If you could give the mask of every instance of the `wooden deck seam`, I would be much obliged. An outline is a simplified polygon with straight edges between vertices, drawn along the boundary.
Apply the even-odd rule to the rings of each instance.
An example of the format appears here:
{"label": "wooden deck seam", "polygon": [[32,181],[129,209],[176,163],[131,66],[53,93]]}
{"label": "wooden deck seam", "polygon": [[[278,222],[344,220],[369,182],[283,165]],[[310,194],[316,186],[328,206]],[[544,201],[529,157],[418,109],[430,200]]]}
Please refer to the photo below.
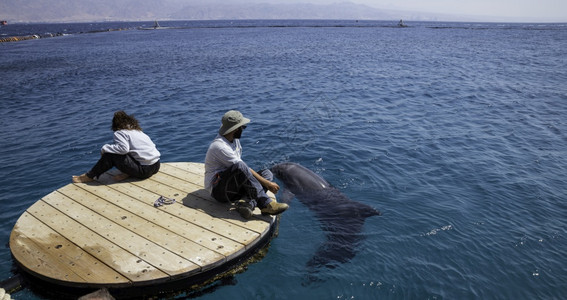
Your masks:
{"label": "wooden deck seam", "polygon": [[[162,244],[145,236],[144,235],[121,224],[111,219],[97,211],[77,201],[71,197],[65,194],[64,190],[59,192],[81,205],[123,228],[160,247],[165,249],[174,254],[184,259],[187,259],[200,267],[203,271],[216,265],[222,263],[227,259],[227,256],[207,246],[200,244],[173,231],[161,225],[139,215],[135,212],[129,210],[118,205],[114,202],[99,196],[83,188],[80,184],[76,184],[77,187],[92,195],[94,197],[98,198],[112,206],[117,208],[117,209],[126,211],[132,215],[148,222],[171,234],[170,239],[179,239],[184,240],[198,247],[201,247],[222,257],[222,259],[218,259],[213,263],[204,264],[201,262],[197,262],[180,254],[175,250],[171,249],[167,243]],[[138,200],[129,195],[119,191],[115,191],[127,197],[137,201]],[[159,269],[159,265],[154,267]]]}
{"label": "wooden deck seam", "polygon": [[[162,170],[150,178],[142,180],[132,179],[116,182],[112,176],[116,170],[105,173],[91,183],[76,183],[68,184],[41,198],[26,210],[16,223],[10,237],[10,249],[17,262],[34,277],[65,286],[92,288],[106,287],[111,288],[138,287],[196,279],[230,267],[257,249],[258,245],[265,245],[272,237],[270,233],[277,224],[277,217],[260,215],[257,207],[254,219],[245,220],[234,210],[234,206],[215,201],[203,187],[204,164],[200,163],[175,162],[162,164]],[[175,204],[154,207],[154,201],[162,196],[178,199]]]}
{"label": "wooden deck seam", "polygon": [[[249,230],[255,232],[261,236],[265,234],[269,231],[269,227],[265,228],[261,232],[250,227],[245,227],[245,225],[242,225],[240,220],[236,220],[232,218],[223,218],[220,216],[212,216],[216,218],[220,218],[225,221],[235,226],[242,228],[242,230]],[[146,181],[152,181],[161,184],[170,188],[175,189],[181,191],[181,190],[155,178],[158,176],[154,176]],[[254,215],[253,220],[266,222],[272,224],[274,218],[270,217],[270,221],[266,221],[263,216]],[[224,205],[221,203],[210,201],[197,195],[194,197],[210,203],[214,203],[214,205]],[[145,188],[142,186],[140,186],[141,182],[132,181],[132,183],[141,188]],[[199,210],[197,207],[188,205],[187,206],[184,202],[183,205]],[[254,246],[254,244],[246,244],[247,249]],[[249,220],[243,224],[248,224]],[[183,190],[183,192],[188,192],[187,190]],[[256,209],[256,212],[259,212],[259,209]],[[191,192],[187,193],[191,195]],[[194,183],[188,182],[190,184]]]}
{"label": "wooden deck seam", "polygon": [[[142,202],[144,205],[153,207],[152,209],[157,209],[158,212],[164,213],[181,221],[190,223],[202,229],[207,231],[212,232],[237,243],[242,244],[245,249],[247,244],[244,244],[240,241],[230,236],[225,235],[219,232],[212,231],[211,229],[204,226],[200,223],[194,222],[187,216],[182,217],[178,215],[173,212],[169,211],[172,205],[167,205],[163,207],[158,208],[154,208],[152,203],[147,203],[128,194],[124,192],[112,185],[106,185],[107,187],[125,195],[136,201]],[[160,195],[154,191],[148,189],[142,186],[137,185],[133,184],[136,188],[144,190],[150,193],[155,195],[156,197]],[[200,213],[208,216],[214,219],[215,217],[208,214],[199,210],[195,209],[195,213]],[[225,220],[216,218],[216,219],[215,222],[225,222],[229,224],[235,225]],[[190,208],[181,203],[175,204],[176,205],[180,205],[184,207]],[[251,230],[247,228],[241,227],[243,231],[246,230]],[[261,233],[254,232],[259,236]],[[129,183],[134,183],[133,181]]]}
{"label": "wooden deck seam", "polygon": [[[129,249],[122,244],[123,241],[114,241],[110,239],[108,234],[106,236],[92,229],[91,225],[84,223],[85,220],[75,216],[70,215],[48,201],[43,200],[45,203],[61,213],[71,219],[88,229],[94,232],[104,239],[133,256],[137,257],[158,270],[166,274],[171,278],[175,277],[176,274],[164,269],[163,266],[158,266],[155,262],[150,259],[143,259],[139,254],[132,252],[133,250]],[[184,272],[184,274],[189,273],[197,273],[202,271],[202,267],[198,264],[187,259],[157,243],[154,241],[148,239],[138,233],[127,228],[117,223],[103,215],[93,210],[57,191],[56,193],[58,193],[82,207],[87,209],[91,212],[108,221],[109,222],[146,241],[146,245],[152,244],[156,248],[165,250],[173,255],[190,262],[197,267],[193,272]],[[120,273],[116,268],[115,270]]]}
{"label": "wooden deck seam", "polygon": [[[184,179],[167,174],[166,172],[160,171],[159,173],[143,181],[135,180],[128,181],[128,183],[135,185],[144,190],[149,191],[157,196],[162,195],[154,191],[153,191],[144,186],[148,182],[153,182],[159,185],[162,185],[176,191],[186,194],[204,201],[203,203],[208,203],[214,206],[222,207],[223,210],[232,211],[232,207],[227,204],[221,203],[213,199],[209,196],[203,196],[195,193],[195,190],[188,190],[181,187],[175,186],[165,180],[158,179],[159,176],[170,176],[193,186],[197,188],[196,191],[205,190],[200,186]],[[249,225],[250,220],[244,220],[234,211],[234,217],[226,218],[212,215],[212,217],[219,218],[236,226],[243,228],[243,230],[251,230],[261,234],[265,231],[260,232],[245,226]],[[264,216],[257,213],[251,221],[258,221],[270,223],[274,221],[271,216]],[[180,202],[179,204],[201,211],[198,207],[188,205]],[[107,186],[112,187],[112,183]],[[255,211],[259,213],[259,210]],[[180,193],[175,193],[179,195]]]}
{"label": "wooden deck seam", "polygon": [[[86,278],[80,274],[74,271],[71,267],[67,266],[69,257],[66,255],[56,255],[51,252],[44,252],[44,254],[51,259],[42,260],[42,263],[47,264],[50,262],[61,262],[55,265],[63,266],[69,273],[73,274],[85,282],[88,282],[88,278]],[[59,235],[62,239],[75,246],[79,249],[82,249],[77,244],[63,236],[59,233],[53,228],[32,214],[26,211],[24,214],[27,214],[41,224]],[[16,232],[12,234],[19,235],[18,239],[21,239],[22,236],[26,237],[28,241],[34,245],[27,244],[28,247],[31,246],[36,249],[40,249],[45,248],[44,245],[39,244],[34,237],[28,235],[22,232]],[[99,261],[110,269],[116,271],[109,266],[105,264],[99,260],[91,254],[83,250],[86,255],[88,255],[95,260]],[[116,273],[129,282],[132,282],[125,277],[121,273]],[[34,272],[44,278],[48,279],[50,278],[42,274]],[[19,253],[14,253],[14,256],[19,256]],[[16,236],[13,236],[12,239],[16,239]],[[55,267],[50,267],[53,269]]]}
{"label": "wooden deck seam", "polygon": [[[166,163],[162,165],[159,173],[155,176],[150,177],[149,180],[180,190],[189,194],[193,194],[195,198],[199,198],[205,201],[211,202],[217,205],[226,205],[215,200],[209,195],[202,196],[202,190],[204,192],[202,179],[203,173],[197,173],[193,171],[196,168],[204,168],[203,164],[194,163],[184,164],[185,168],[177,167],[178,163]],[[160,173],[162,177],[165,176],[169,176],[190,184],[191,185],[197,188],[196,191],[184,189],[183,187],[174,187],[164,179],[160,179]],[[272,224],[275,220],[275,218],[271,216],[266,216],[258,214],[259,210],[257,207],[256,213],[253,217],[254,220],[263,221]],[[249,230],[253,230],[261,235],[266,234],[269,229],[269,227],[260,232],[248,227],[244,227],[240,222],[228,217],[226,221]],[[201,178],[198,183],[191,178],[181,177],[170,169],[174,168],[184,173],[190,173]],[[268,192],[268,194],[275,202],[276,198],[272,193]],[[201,193],[195,193],[200,191]]]}
{"label": "wooden deck seam", "polygon": [[[192,169],[186,170],[182,168],[181,168],[175,164],[168,164],[169,166],[180,170],[183,171],[194,174],[195,175],[199,176],[203,176],[204,175],[204,171],[203,173],[197,173],[193,170]],[[182,179],[181,177],[180,179]],[[196,167],[196,164],[195,165]]]}
{"label": "wooden deck seam", "polygon": [[[168,173],[168,169],[172,167],[186,172],[185,170],[178,168],[165,164],[163,168],[159,169],[162,176],[169,176],[185,182],[197,188],[196,190],[192,191],[185,189],[183,191],[193,195],[198,198],[202,199],[202,200],[214,203],[214,204],[223,206],[230,207],[228,204],[222,203],[215,200],[208,194],[202,194],[207,191],[203,188],[203,183],[198,183],[192,180],[188,180],[187,178],[181,178],[176,174],[172,174],[170,169]],[[176,189],[180,189],[180,187],[173,186],[169,183],[162,179],[160,181],[159,176],[153,176],[148,179],[170,187]],[[267,222],[273,222],[273,219],[269,216],[258,215],[254,215],[254,219],[255,219]],[[271,198],[275,200],[275,196],[269,192],[268,194]],[[195,176],[201,176],[197,174],[193,173]],[[236,225],[241,226],[240,224],[236,223]]]}
{"label": "wooden deck seam", "polygon": [[[27,212],[35,218],[55,232],[68,240],[76,246],[82,249],[87,253],[97,259],[100,263],[105,265],[127,279],[131,283],[136,282],[132,278],[133,274],[129,274],[120,270],[118,270],[113,266],[101,259],[96,254],[91,252],[90,249],[85,249],[84,246],[77,244],[76,239],[70,238],[65,234],[61,233],[61,231],[47,223],[30,211]],[[103,236],[92,230],[87,227],[92,233],[97,234],[101,238],[114,245],[116,244]],[[43,200],[39,200],[47,205],[60,212],[59,210]],[[133,256],[137,256],[117,245],[115,245],[126,252],[130,253]]]}
{"label": "wooden deck seam", "polygon": [[[112,224],[116,227],[113,231],[122,230],[130,233],[132,238],[138,238],[143,240],[148,248],[152,248],[155,250],[163,249],[162,254],[166,255],[166,252],[173,256],[188,262],[189,262],[198,268],[193,268],[193,272],[189,271],[183,274],[189,273],[189,274],[202,271],[202,266],[195,262],[182,256],[161,244],[147,238],[132,230],[117,223],[103,215],[91,209],[59,192],[56,192],[72,201],[81,207],[98,216],[103,223],[105,221]],[[166,266],[158,265],[159,260],[151,259],[152,256],[148,256],[145,259],[141,257],[139,253],[136,253],[134,249],[128,249],[123,240],[118,240],[114,241],[109,236],[114,236],[108,232],[106,236],[100,232],[94,231],[104,239],[134,256],[139,258],[156,269],[162,271],[170,277],[175,277],[178,273],[173,273],[166,268]],[[93,224],[85,223],[85,219],[71,215],[67,212],[63,210],[47,200],[46,203],[58,211],[86,228],[93,230]]]}

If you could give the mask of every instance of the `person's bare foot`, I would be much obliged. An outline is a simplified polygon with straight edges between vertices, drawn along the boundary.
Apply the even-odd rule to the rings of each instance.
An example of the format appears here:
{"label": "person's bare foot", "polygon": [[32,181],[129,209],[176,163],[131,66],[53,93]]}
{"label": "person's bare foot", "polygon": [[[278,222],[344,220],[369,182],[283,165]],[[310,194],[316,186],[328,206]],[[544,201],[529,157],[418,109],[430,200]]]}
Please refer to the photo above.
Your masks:
{"label": "person's bare foot", "polygon": [[86,173],[83,174],[78,176],[72,176],[72,181],[75,183],[84,183],[93,181],[94,179],[91,178],[86,175]]}
{"label": "person's bare foot", "polygon": [[122,173],[114,176],[113,177],[114,181],[121,181],[126,179],[131,176],[127,175],[129,174]]}

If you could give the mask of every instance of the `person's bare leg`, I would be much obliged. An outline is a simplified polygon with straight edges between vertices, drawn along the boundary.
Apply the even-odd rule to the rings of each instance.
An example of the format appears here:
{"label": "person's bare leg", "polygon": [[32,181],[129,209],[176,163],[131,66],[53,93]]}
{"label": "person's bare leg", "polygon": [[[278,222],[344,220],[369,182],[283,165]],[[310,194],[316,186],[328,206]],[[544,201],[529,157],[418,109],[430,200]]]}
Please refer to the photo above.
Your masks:
{"label": "person's bare leg", "polygon": [[93,181],[94,179],[91,178],[86,175],[86,173],[83,174],[78,176],[72,176],[72,181],[75,183],[84,183]]}

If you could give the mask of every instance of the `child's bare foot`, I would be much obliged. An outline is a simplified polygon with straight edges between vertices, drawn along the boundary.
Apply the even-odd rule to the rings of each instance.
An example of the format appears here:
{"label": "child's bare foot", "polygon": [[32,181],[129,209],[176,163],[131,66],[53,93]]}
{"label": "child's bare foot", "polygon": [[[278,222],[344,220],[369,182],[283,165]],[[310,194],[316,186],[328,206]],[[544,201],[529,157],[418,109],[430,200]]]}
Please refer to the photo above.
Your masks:
{"label": "child's bare foot", "polygon": [[121,181],[126,179],[131,176],[127,175],[129,174],[122,173],[114,176],[113,175],[113,179],[116,181]]}
{"label": "child's bare foot", "polygon": [[93,181],[94,179],[91,178],[86,175],[86,173],[83,174],[78,176],[72,176],[72,181],[75,183],[84,183]]}

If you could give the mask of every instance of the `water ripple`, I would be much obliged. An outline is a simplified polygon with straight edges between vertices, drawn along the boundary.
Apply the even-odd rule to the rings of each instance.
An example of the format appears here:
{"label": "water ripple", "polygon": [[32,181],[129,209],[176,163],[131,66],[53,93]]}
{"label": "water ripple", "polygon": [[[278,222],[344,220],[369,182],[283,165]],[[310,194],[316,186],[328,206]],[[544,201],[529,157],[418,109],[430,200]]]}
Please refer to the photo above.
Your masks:
{"label": "water ripple", "polygon": [[[100,147],[113,139],[109,124],[114,111],[121,109],[134,113],[163,154],[163,161],[203,161],[206,148],[220,126],[220,117],[228,109],[238,109],[253,120],[243,136],[244,158],[253,168],[264,168],[281,161],[296,161],[320,174],[350,198],[383,211],[383,216],[368,219],[362,233],[366,237],[352,261],[320,275],[324,280],[307,284],[305,264],[326,238],[313,213],[296,200],[282,218],[279,236],[273,240],[267,257],[236,277],[236,285],[226,286],[200,298],[363,298],[561,298],[567,280],[562,252],[567,247],[565,189],[567,134],[567,101],[564,27],[534,32],[529,25],[484,24],[481,31],[476,24],[425,24],[404,30],[378,26],[356,27],[202,27],[155,32],[134,30],[3,44],[0,90],[1,158],[0,199],[6,208],[0,213],[0,235],[5,242],[20,213],[43,196],[70,182],[71,175],[85,172],[96,161]],[[6,278],[12,265],[9,250],[2,248],[0,269]],[[257,285],[268,277],[277,284]]]}

